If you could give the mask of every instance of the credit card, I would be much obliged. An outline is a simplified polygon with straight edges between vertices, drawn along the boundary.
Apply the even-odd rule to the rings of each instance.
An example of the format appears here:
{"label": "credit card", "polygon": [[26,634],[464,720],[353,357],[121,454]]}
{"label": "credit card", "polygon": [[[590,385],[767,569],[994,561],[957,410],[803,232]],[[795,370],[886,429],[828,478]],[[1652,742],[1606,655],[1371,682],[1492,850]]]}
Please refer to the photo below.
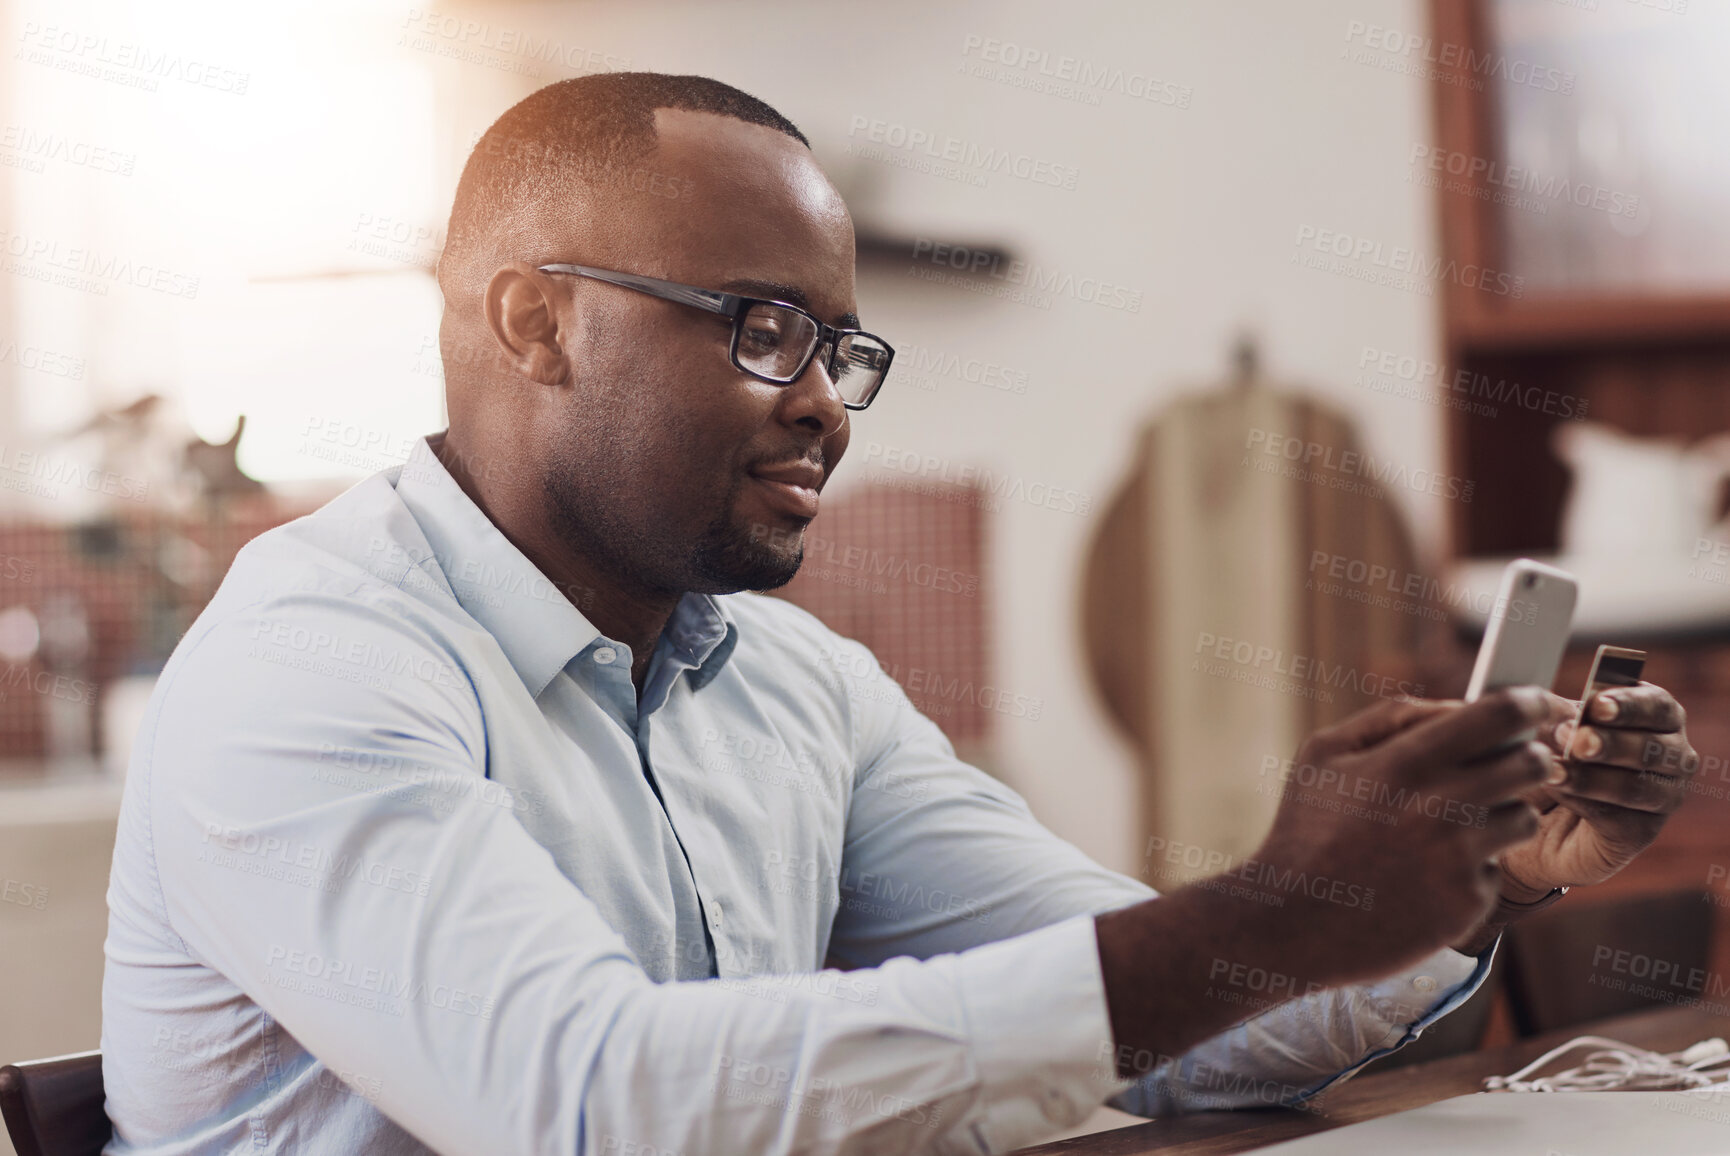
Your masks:
{"label": "credit card", "polygon": [[1571,738],[1567,758],[1578,758],[1572,747],[1580,726],[1592,725],[1586,716],[1591,701],[1599,692],[1612,688],[1639,685],[1647,656],[1646,651],[1602,645],[1597,650],[1581,701],[1575,733]]}

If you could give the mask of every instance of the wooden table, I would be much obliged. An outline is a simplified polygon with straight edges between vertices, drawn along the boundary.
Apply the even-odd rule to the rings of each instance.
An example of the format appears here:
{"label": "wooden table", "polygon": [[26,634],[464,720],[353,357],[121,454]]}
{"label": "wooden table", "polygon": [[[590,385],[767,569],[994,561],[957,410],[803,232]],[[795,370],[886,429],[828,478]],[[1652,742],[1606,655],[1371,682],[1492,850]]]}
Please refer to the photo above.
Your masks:
{"label": "wooden table", "polygon": [[1504,1046],[1352,1079],[1328,1094],[1314,1110],[1279,1109],[1192,1113],[1024,1149],[1018,1156],[1225,1156],[1426,1105],[1435,1101],[1479,1091],[1484,1076],[1512,1073],[1555,1046],[1584,1033],[1601,1035],[1653,1050],[1670,1053],[1712,1036],[1730,1037],[1730,1019],[1690,1008],[1668,1008],[1602,1021]]}

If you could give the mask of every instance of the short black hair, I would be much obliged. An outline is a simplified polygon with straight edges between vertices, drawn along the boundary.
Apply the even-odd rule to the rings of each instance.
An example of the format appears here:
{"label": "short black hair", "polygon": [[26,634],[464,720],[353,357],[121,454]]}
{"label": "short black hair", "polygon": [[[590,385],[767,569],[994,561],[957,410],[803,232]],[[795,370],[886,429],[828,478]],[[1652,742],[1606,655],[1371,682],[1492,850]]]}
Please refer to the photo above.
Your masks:
{"label": "short black hair", "polygon": [[657,141],[653,114],[662,108],[713,113],[775,129],[809,147],[809,142],[796,126],[768,104],[732,86],[708,77],[641,72],[605,72],[564,80],[543,87],[505,111],[478,140],[459,178],[446,236],[445,254],[458,263],[493,237],[500,222],[515,213],[571,192],[573,182],[599,187],[654,149]]}

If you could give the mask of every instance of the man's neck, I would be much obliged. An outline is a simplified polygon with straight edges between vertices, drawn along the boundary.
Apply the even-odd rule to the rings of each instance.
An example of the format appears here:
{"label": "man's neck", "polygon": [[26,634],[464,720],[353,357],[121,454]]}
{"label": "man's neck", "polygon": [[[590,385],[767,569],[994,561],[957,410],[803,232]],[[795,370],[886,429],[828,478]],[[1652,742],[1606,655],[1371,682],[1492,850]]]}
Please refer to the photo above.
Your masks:
{"label": "man's neck", "polygon": [[459,486],[491,522],[605,637],[628,646],[632,657],[631,678],[640,698],[652,653],[679,600],[677,596],[649,596],[627,589],[616,577],[566,547],[552,531],[545,512],[544,497],[508,483],[512,478],[507,470],[502,481],[477,477],[467,466],[473,451],[453,445],[446,433],[428,436],[429,446]]}

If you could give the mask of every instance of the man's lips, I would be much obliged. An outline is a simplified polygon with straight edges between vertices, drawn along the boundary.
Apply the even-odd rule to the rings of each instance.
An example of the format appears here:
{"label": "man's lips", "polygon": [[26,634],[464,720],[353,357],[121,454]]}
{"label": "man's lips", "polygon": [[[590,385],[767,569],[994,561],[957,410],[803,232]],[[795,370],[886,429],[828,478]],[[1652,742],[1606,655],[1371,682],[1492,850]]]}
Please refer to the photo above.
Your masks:
{"label": "man's lips", "polygon": [[752,478],[762,484],[765,492],[775,504],[788,513],[807,518],[815,518],[819,504],[818,492],[824,480],[824,472],[820,466],[805,460],[795,462],[751,468],[748,472]]}
{"label": "man's lips", "polygon": [[818,464],[803,459],[778,465],[752,467],[748,472],[753,476],[769,481],[779,482],[816,491],[822,486],[824,478],[823,470]]}

